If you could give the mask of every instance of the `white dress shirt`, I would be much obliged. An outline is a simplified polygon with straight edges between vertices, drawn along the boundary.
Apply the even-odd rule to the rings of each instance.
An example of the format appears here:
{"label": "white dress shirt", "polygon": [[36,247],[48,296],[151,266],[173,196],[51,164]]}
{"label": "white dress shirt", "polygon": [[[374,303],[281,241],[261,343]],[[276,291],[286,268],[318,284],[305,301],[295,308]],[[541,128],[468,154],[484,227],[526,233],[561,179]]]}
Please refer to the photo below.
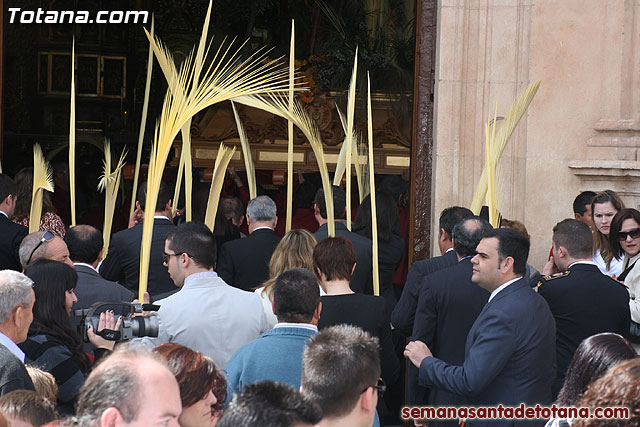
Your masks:
{"label": "white dress shirt", "polygon": [[24,363],[25,355],[24,353],[11,339],[1,332],[0,333],[0,344],[4,345],[7,349],[17,357],[20,361]]}
{"label": "white dress shirt", "polygon": [[500,292],[506,288],[506,287],[515,282],[521,279],[523,277],[518,277],[509,281],[508,281],[501,285],[492,292],[487,302],[488,303]]}

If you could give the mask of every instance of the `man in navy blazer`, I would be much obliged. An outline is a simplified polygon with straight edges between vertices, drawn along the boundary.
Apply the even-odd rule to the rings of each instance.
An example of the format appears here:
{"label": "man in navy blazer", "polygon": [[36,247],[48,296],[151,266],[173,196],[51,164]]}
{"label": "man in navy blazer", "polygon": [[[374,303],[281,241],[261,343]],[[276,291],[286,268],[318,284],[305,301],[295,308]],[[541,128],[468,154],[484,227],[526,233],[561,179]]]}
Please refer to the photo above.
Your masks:
{"label": "man in navy blazer", "polygon": [[[489,298],[489,292],[472,282],[472,266],[471,259],[475,254],[477,244],[493,229],[485,219],[478,217],[470,217],[455,225],[452,236],[456,255],[459,262],[453,266],[430,274],[425,279],[425,285],[421,288],[416,311],[412,339],[424,342],[438,358],[450,364],[460,365],[464,362],[466,337]],[[419,405],[426,403],[426,389],[418,384],[418,370],[413,364],[409,364],[407,382],[410,405]],[[429,391],[428,400],[429,406],[457,406],[465,403],[461,397],[439,389]],[[457,427],[457,419],[450,422],[428,422],[432,426],[450,425]]]}
{"label": "man in navy blazer", "polygon": [[[495,229],[480,242],[471,261],[473,265],[472,281],[491,293],[489,300],[476,320],[467,337],[464,362],[462,366],[451,365],[433,357],[428,347],[420,341],[412,341],[406,347],[405,354],[420,370],[419,379],[420,383],[463,396],[470,406],[495,406],[516,407],[523,403],[528,406],[545,405],[551,403],[551,386],[555,371],[555,321],[545,300],[532,289],[524,277],[530,242],[520,233],[511,229]],[[470,418],[466,420],[468,426],[513,426],[522,423],[512,419],[485,420]],[[537,420],[532,424],[543,426],[547,420]]]}
{"label": "man in navy blazer", "polygon": [[416,308],[420,291],[424,284],[425,277],[432,273],[454,265],[458,262],[458,258],[453,248],[452,231],[455,225],[464,219],[474,215],[468,208],[456,206],[445,208],[441,213],[439,219],[439,225],[438,244],[441,256],[431,258],[414,262],[411,267],[401,296],[391,315],[391,322],[397,332],[404,336],[409,337],[413,330]]}
{"label": "man in navy blazer", "polygon": [[8,175],[0,173],[0,236],[3,236],[0,240],[0,270],[9,269],[18,271],[22,271],[18,253],[21,242],[28,233],[28,229],[21,225],[15,223],[10,219],[14,212],[17,200],[17,188],[15,182]]}

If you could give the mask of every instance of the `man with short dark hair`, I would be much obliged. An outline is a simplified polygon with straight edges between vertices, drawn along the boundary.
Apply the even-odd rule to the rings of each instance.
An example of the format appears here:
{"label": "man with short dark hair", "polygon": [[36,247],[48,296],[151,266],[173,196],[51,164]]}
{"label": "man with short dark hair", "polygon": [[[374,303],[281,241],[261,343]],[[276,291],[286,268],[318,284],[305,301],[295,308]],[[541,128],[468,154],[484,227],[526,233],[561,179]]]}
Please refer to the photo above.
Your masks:
{"label": "man with short dark hair", "polygon": [[267,196],[258,196],[249,202],[247,208],[246,219],[249,231],[249,237],[245,239],[238,239],[227,242],[222,245],[217,272],[224,281],[230,285],[250,292],[269,278],[269,261],[280,239],[274,232],[277,222],[277,210],[274,201]]}
{"label": "man with short dark hair", "polygon": [[[555,353],[555,321],[544,299],[535,293],[524,278],[529,248],[529,242],[524,235],[512,229],[502,228],[492,231],[481,240],[471,261],[473,265],[472,281],[492,294],[467,336],[464,363],[460,366],[452,365],[434,357],[428,347],[421,341],[410,341],[405,350],[405,355],[419,370],[419,380],[421,384],[447,391],[467,399],[467,406],[494,406],[501,404],[507,407],[515,407],[523,403],[530,406],[551,404],[551,385],[554,377]],[[514,426],[514,420],[488,420],[472,419],[466,425],[493,426]],[[533,421],[533,424],[543,426],[547,420]]]}
{"label": "man with short dark hair", "polygon": [[163,257],[170,276],[180,291],[156,303],[161,306],[157,314],[159,321],[159,334],[157,338],[146,337],[138,339],[151,348],[162,343],[173,342],[187,346],[212,358],[219,367],[225,366],[231,356],[238,348],[256,338],[269,328],[260,298],[257,294],[243,291],[228,285],[214,272],[216,253],[215,239],[213,234],[205,225],[196,223],[182,223],[167,235]]}
{"label": "man with short dark hair", "polygon": [[295,268],[283,272],[276,280],[274,285],[273,310],[279,321],[273,329],[265,333],[257,339],[240,348],[231,358],[225,369],[227,373],[227,397],[246,386],[262,380],[270,380],[285,383],[299,389],[302,360],[302,353],[307,340],[316,333],[321,310],[319,287],[315,277],[310,271],[300,268]]}
{"label": "man with short dark hair", "polygon": [[0,240],[0,270],[9,269],[18,271],[22,271],[19,256],[19,247],[23,239],[28,233],[28,228],[15,223],[11,219],[15,210],[17,199],[17,188],[15,182],[8,175],[0,173],[0,236],[3,236]]}
{"label": "man with short dark hair", "polygon": [[378,340],[358,327],[347,325],[340,325],[326,328],[310,339],[303,354],[301,393],[311,401],[317,403],[322,410],[323,417],[318,426],[333,426],[370,427],[374,422],[376,405],[386,386],[379,381],[381,371]]}
{"label": "man with short dark hair", "polygon": [[[100,273],[105,279],[119,283],[134,293],[138,293],[140,265],[140,250],[142,241],[144,214],[143,210],[146,202],[147,183],[142,183],[139,188],[135,211],[128,228],[112,235],[107,256],[101,264],[99,269]],[[173,187],[164,181],[160,184],[157,202],[155,209],[149,264],[148,291],[153,300],[159,299],[177,291],[163,264],[162,254],[166,235],[175,228],[172,220],[172,207]]]}
{"label": "man with short dark hair", "polygon": [[575,198],[573,202],[573,206],[574,218],[583,222],[588,225],[592,232],[595,228],[593,221],[591,209],[591,203],[592,199],[596,196],[596,193],[592,191],[583,191]]}
{"label": "man with short dark hair", "polygon": [[[568,367],[579,344],[587,337],[604,332],[614,332],[624,336],[628,335],[630,323],[629,294],[624,285],[606,275],[602,274],[593,261],[593,239],[591,231],[584,222],[574,219],[565,219],[553,227],[553,261],[560,273],[540,277],[535,287],[548,303],[556,322],[556,338],[557,372],[553,387],[554,399],[562,386]],[[542,273],[551,274],[551,266],[547,265]]]}
{"label": "man with short dark hair", "polygon": [[246,387],[241,391],[235,394],[221,416],[216,425],[220,427],[311,427],[317,424],[322,418],[322,412],[318,406],[304,397],[295,389],[285,384],[269,381],[262,381]]}
{"label": "man with short dark hair", "polygon": [[[225,217],[229,220],[239,229],[242,225],[244,220],[245,214],[244,207],[241,200],[237,197],[233,196],[223,196],[220,201]],[[244,237],[248,237],[243,234],[242,235]]]}
{"label": "man with short dark hair", "polygon": [[91,372],[83,386],[78,397],[76,416],[65,420],[62,426],[97,427],[158,425],[178,427],[178,418],[182,411],[179,388],[175,377],[163,361],[149,351],[139,347],[123,346],[105,359]]}
{"label": "man with short dark hair", "polygon": [[[471,262],[478,244],[491,230],[490,224],[484,219],[475,216],[464,219],[454,226],[452,233],[453,248],[459,262],[453,266],[428,274],[419,295],[413,331],[411,339],[422,341],[432,350],[435,356],[447,363],[454,365],[462,365],[465,357],[465,341],[470,329],[489,298],[489,292],[473,283],[471,279],[473,266]],[[418,385],[418,370],[413,364],[409,364],[407,383],[409,396],[407,401],[411,405],[426,404],[427,389]],[[433,406],[461,406],[465,401],[458,396],[442,390],[434,389],[428,393],[428,405]],[[446,425],[457,426],[457,421],[448,422],[444,421],[429,421],[430,425]]]}
{"label": "man with short dark hair", "polygon": [[[131,302],[134,298],[134,294],[123,286],[115,282],[108,281],[101,276],[96,268],[102,258],[103,250],[103,237],[100,231],[89,225],[80,225],[69,228],[64,238],[78,276],[77,286],[74,290],[78,300],[74,305],[74,310],[88,308],[96,302],[119,301]],[[77,324],[80,320],[72,313],[72,321]]]}
{"label": "man with short dark hair", "polygon": [[21,265],[24,270],[28,265],[37,260],[42,258],[65,263],[71,267],[75,267],[69,256],[69,250],[63,238],[49,231],[39,231],[28,234],[22,241],[19,248],[19,256]]}
{"label": "man with short dark hair", "polygon": [[29,328],[33,318],[32,310],[35,302],[35,295],[32,287],[33,281],[21,273],[11,270],[1,270],[0,275],[0,396],[12,391],[24,389],[29,390],[35,390],[32,382],[24,366],[25,353],[17,346],[26,340]]}
{"label": "man with short dark hair", "polygon": [[[344,190],[340,187],[336,186],[332,186],[333,206],[334,210],[335,232],[335,236],[342,236],[349,240],[353,245],[356,251],[356,267],[350,282],[350,286],[353,291],[358,293],[373,294],[372,257],[372,241],[369,239],[356,233],[351,232],[342,221],[346,211],[346,196]],[[324,190],[321,188],[317,190],[314,203],[314,214],[319,227],[314,236],[318,242],[328,237],[327,212]]]}
{"label": "man with short dark hair", "polygon": [[453,250],[452,231],[455,225],[464,219],[474,215],[468,208],[453,206],[443,210],[439,219],[438,245],[442,255],[424,260],[414,262],[411,266],[400,298],[391,315],[391,322],[397,332],[404,336],[410,337],[414,326],[414,320],[420,289],[423,285],[423,280],[427,275],[444,268],[452,266],[458,262],[458,258]]}

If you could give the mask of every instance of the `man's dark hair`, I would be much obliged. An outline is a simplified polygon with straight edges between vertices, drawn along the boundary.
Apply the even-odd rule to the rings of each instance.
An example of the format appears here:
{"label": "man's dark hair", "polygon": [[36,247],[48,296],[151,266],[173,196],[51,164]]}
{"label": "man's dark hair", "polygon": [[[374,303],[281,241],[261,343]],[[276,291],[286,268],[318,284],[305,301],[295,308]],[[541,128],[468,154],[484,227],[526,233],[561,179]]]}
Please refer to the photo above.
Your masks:
{"label": "man's dark hair", "polygon": [[582,215],[584,215],[587,206],[591,204],[592,199],[596,196],[596,193],[592,191],[583,191],[574,199],[573,204],[573,212]]}
{"label": "man's dark hair", "polygon": [[238,197],[232,196],[225,196],[220,200],[225,217],[233,220],[239,223],[245,213],[245,210],[242,201]]}
{"label": "man's dark hair", "polygon": [[474,216],[473,212],[469,209],[464,207],[457,206],[453,206],[444,209],[441,213],[439,219],[439,228],[444,230],[448,235],[451,239],[453,229],[455,225],[464,219],[470,217]]}
{"label": "man's dark hair", "polygon": [[167,234],[166,239],[169,243],[169,248],[176,253],[186,253],[199,267],[209,269],[215,268],[216,258],[216,247],[214,235],[206,225],[192,222],[179,224],[180,225]]}
{"label": "man's dark hair", "polygon": [[[346,203],[346,196],[344,190],[340,187],[336,186],[332,186],[332,190],[334,213],[334,219],[340,219],[344,216]],[[319,212],[322,218],[327,219],[327,213],[325,200],[324,189],[320,188],[316,191],[314,203],[318,206]]]}
{"label": "man's dark hair", "polygon": [[454,227],[451,236],[453,240],[455,252],[462,257],[472,256],[476,254],[476,248],[478,244],[492,229],[491,225],[484,219],[477,216],[469,217],[457,223]]}
{"label": "man's dark hair", "polygon": [[524,275],[526,270],[526,265],[530,247],[530,243],[523,234],[513,229],[507,228],[499,228],[493,230],[486,235],[485,238],[496,238],[499,243],[498,247],[499,263],[502,263],[503,260],[508,257],[512,257],[514,261],[513,270],[516,275]]}
{"label": "man's dark hair", "polygon": [[17,195],[17,186],[12,178],[5,174],[0,173],[0,204],[10,195]]}
{"label": "man's dark hair", "polygon": [[[159,212],[164,211],[167,204],[173,199],[174,188],[165,181],[161,181],[158,192],[158,196],[155,209],[155,212]],[[144,210],[146,201],[147,191],[147,182],[142,182],[139,187],[137,200],[139,203],[141,208]]]}
{"label": "man's dark hair", "polygon": [[342,236],[325,238],[315,246],[313,254],[313,261],[314,269],[319,270],[326,276],[326,280],[330,281],[335,280],[350,280],[356,260],[356,252],[354,246],[349,240]]}
{"label": "man's dark hair", "polygon": [[376,385],[381,373],[379,348],[378,339],[358,327],[349,325],[338,325],[324,329],[309,340],[303,353],[302,368],[301,390],[304,396],[319,404],[323,413],[323,417],[336,418],[341,417],[351,412],[363,392]]}
{"label": "man's dark hair", "polygon": [[64,240],[67,245],[70,255],[70,259],[74,262],[80,262],[90,264],[96,261],[103,246],[103,237],[101,232],[95,228],[89,225],[78,225],[69,229],[65,235]]}
{"label": "man's dark hair", "polygon": [[34,426],[41,426],[57,419],[57,414],[53,403],[46,398],[31,390],[14,390],[0,397],[0,412],[6,416],[26,422]]}
{"label": "man's dark hair", "polygon": [[273,295],[277,318],[279,322],[300,323],[309,323],[312,319],[315,311],[320,301],[319,287],[315,276],[309,271],[303,268],[292,268],[284,272],[278,276],[275,282],[273,290]]}
{"label": "man's dark hair", "polygon": [[563,246],[566,249],[571,257],[577,259],[591,259],[593,251],[593,235],[591,229],[582,221],[571,218],[560,221],[554,226],[552,239],[555,247]]}
{"label": "man's dark hair", "polygon": [[220,427],[295,427],[301,425],[316,425],[322,418],[322,413],[318,405],[306,398],[291,386],[281,383],[270,381],[261,381],[245,387],[239,392],[235,394],[221,416],[216,425]]}

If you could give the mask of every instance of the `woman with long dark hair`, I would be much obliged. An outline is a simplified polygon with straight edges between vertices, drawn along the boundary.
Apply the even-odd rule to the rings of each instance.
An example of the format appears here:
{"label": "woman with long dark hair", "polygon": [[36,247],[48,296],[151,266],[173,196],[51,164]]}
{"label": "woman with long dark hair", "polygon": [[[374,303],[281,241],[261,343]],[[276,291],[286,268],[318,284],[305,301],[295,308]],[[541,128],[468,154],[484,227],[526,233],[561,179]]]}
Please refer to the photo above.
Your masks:
{"label": "woman with long dark hair", "polygon": [[[376,194],[376,207],[378,242],[378,252],[380,295],[385,298],[387,312],[391,314],[397,302],[393,287],[393,277],[394,273],[402,261],[405,243],[400,236],[400,223],[396,201],[389,193],[380,190]],[[371,201],[370,195],[363,199],[358,211],[353,227],[354,232],[372,240],[372,224]]]}
{"label": "woman with long dark hair", "polygon": [[625,208],[624,204],[618,195],[613,190],[606,190],[596,194],[592,200],[591,205],[592,218],[595,228],[593,235],[594,239],[594,249],[593,260],[599,268],[603,274],[618,277],[622,272],[622,259],[614,256],[611,248],[609,236],[611,227],[611,223],[615,215],[621,210]]}
{"label": "woman with long dark hair", "polygon": [[[72,326],[70,315],[73,304],[77,301],[74,291],[77,283],[77,273],[72,267],[60,262],[44,259],[39,259],[26,267],[25,274],[34,281],[34,291],[36,300],[33,309],[33,319],[26,341],[20,345],[30,363],[40,367],[54,376],[59,389],[57,405],[60,414],[69,414],[73,412],[75,399],[91,367],[90,360],[83,350],[82,339]],[[96,357],[101,357],[105,352],[113,349],[114,343],[94,334],[91,328],[88,332],[89,340],[96,348]],[[115,329],[120,326],[114,324],[113,313],[101,313],[99,330],[104,328]]]}
{"label": "woman with long dark hair", "polygon": [[[29,228],[29,219],[31,206],[33,186],[33,168],[22,168],[16,175],[14,179],[17,186],[17,200],[14,214],[13,221]],[[49,231],[64,238],[66,229],[62,219],[57,214],[51,198],[51,194],[47,191],[43,191],[43,199],[42,216],[39,231]]]}
{"label": "woman with long dark hair", "polygon": [[[636,358],[637,354],[633,348],[622,336],[612,333],[600,333],[584,339],[577,348],[566,374],[564,382],[556,401],[558,407],[575,407],[580,397],[587,389],[589,385],[604,375],[611,366],[621,361]],[[554,427],[563,425],[565,420],[556,418],[549,421],[545,426]]]}
{"label": "woman with long dark hair", "polygon": [[215,427],[217,421],[221,414],[223,405],[226,399],[226,382],[223,376],[216,368],[214,361],[210,358],[185,346],[174,343],[166,343],[155,347],[153,351],[163,357],[168,363],[179,385],[182,408],[182,412],[178,420],[181,427]]}

